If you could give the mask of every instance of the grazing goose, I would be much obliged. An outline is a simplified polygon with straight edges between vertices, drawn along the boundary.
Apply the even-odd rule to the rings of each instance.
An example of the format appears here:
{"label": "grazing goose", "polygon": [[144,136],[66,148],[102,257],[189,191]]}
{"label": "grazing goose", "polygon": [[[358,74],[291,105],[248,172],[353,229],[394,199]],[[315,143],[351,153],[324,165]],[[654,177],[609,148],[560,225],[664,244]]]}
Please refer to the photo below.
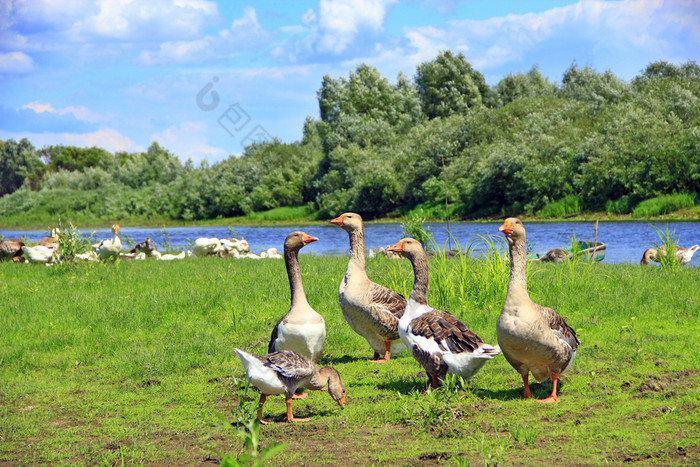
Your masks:
{"label": "grazing goose", "polygon": [[447,373],[459,375],[466,379],[471,378],[487,361],[500,353],[499,349],[486,343],[451,313],[435,309],[428,305],[427,296],[429,276],[427,256],[420,242],[412,238],[405,238],[386,250],[397,253],[410,260],[414,270],[414,284],[403,315],[399,321],[398,327],[401,338],[416,359],[423,367],[431,378],[433,389],[439,386],[438,378],[443,378]]}
{"label": "grazing goose", "polygon": [[44,246],[38,245],[34,247],[22,246],[21,248],[25,258],[30,262],[43,263],[47,264],[50,263],[56,263],[58,262],[55,255],[55,249]]}
{"label": "grazing goose", "polygon": [[350,247],[350,257],[346,273],[339,287],[339,301],[344,317],[354,331],[366,339],[374,351],[373,362],[383,363],[389,361],[391,354],[406,349],[398,334],[398,322],[406,306],[406,301],[403,296],[385,287],[373,282],[368,278],[365,268],[364,229],[361,216],[355,213],[345,213],[330,221],[349,233]]}
{"label": "grazing goose", "polygon": [[[700,245],[697,244],[690,247],[675,246],[674,250],[677,261],[683,266],[689,263],[697,250],[700,249]],[[666,252],[663,246],[658,249],[650,248],[645,251],[640,263],[643,265],[647,265],[651,261],[660,262],[660,256],[667,257]]]}
{"label": "grazing goose", "polygon": [[148,236],[144,241],[137,243],[134,248],[129,252],[133,254],[136,253],[143,253],[149,257],[153,254],[153,252],[157,250],[156,246]]}
{"label": "grazing goose", "polygon": [[156,249],[152,254],[157,260],[168,261],[177,260],[181,260],[185,258],[186,257],[186,253],[187,252],[183,251],[176,255],[172,254],[163,254],[161,255]]}
{"label": "grazing goose", "polygon": [[122,249],[122,244],[118,235],[119,229],[119,224],[114,224],[111,229],[112,231],[112,238],[104,240],[98,244],[95,251],[101,261],[110,260],[108,259],[114,260],[118,259]]}
{"label": "grazing goose", "polygon": [[273,352],[287,350],[296,352],[310,359],[316,364],[319,360],[322,354],[326,336],[326,330],[324,318],[310,306],[306,298],[298,261],[298,253],[301,248],[310,243],[319,239],[300,231],[294,231],[287,236],[284,243],[284,256],[291,293],[291,302],[289,312],[278,321],[273,330],[267,352]]}
{"label": "grazing goose", "polygon": [[26,245],[20,240],[18,239],[8,239],[0,241],[0,261],[11,260],[15,262],[22,262],[26,259],[22,255],[22,247]]}
{"label": "grazing goose", "polygon": [[552,393],[548,398],[538,401],[547,403],[558,402],[557,393],[557,382],[560,374],[569,368],[575,356],[580,342],[574,330],[552,309],[536,304],[531,300],[527,291],[526,274],[526,234],[523,224],[519,219],[511,217],[505,220],[499,230],[504,233],[509,245],[511,268],[508,287],[504,304],[497,322],[497,332],[498,344],[506,359],[522,376],[525,400],[532,397],[528,382],[529,371],[539,382],[551,378],[553,383]]}
{"label": "grazing goose", "polygon": [[320,369],[309,359],[293,351],[274,352],[261,356],[248,353],[236,348],[235,351],[244,366],[247,379],[262,392],[257,415],[261,423],[269,423],[262,418],[262,407],[266,400],[267,395],[284,394],[286,399],[286,420],[289,422],[309,420],[294,417],[292,411],[292,399],[297,388],[304,388],[312,390],[321,390],[327,385],[329,394],[341,407],[345,408],[345,388],[337,371],[333,367],[327,366]]}

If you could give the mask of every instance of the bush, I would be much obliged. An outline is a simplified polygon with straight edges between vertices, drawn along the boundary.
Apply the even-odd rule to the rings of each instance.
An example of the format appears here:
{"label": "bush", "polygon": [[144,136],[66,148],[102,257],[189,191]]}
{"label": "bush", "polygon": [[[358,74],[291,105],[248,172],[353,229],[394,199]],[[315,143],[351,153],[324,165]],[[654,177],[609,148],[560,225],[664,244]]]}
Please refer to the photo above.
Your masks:
{"label": "bush", "polygon": [[567,196],[559,200],[549,203],[543,208],[537,212],[537,215],[544,218],[558,218],[571,216],[580,213],[582,204],[580,197],[573,195],[567,195]]}
{"label": "bush", "polygon": [[614,214],[627,214],[633,211],[633,203],[630,197],[625,195],[618,199],[614,201],[610,200],[606,202],[605,208],[607,213]]}
{"label": "bush", "polygon": [[695,205],[697,196],[695,194],[679,193],[680,194],[665,195],[645,200],[641,202],[633,209],[633,217],[646,217],[662,215],[671,213],[680,209],[693,207]]}

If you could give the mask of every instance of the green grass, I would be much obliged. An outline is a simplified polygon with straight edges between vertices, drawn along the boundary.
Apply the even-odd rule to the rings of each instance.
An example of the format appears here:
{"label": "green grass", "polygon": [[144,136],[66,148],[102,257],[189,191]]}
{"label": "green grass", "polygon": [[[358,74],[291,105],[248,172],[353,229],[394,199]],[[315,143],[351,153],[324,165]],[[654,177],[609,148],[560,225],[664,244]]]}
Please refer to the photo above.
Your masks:
{"label": "green grass", "polygon": [[[546,406],[523,400],[520,376],[499,356],[462,387],[455,380],[438,390],[426,389],[427,378],[417,363],[404,351],[382,366],[368,362],[370,347],[346,325],[338,305],[337,291],[347,259],[303,256],[299,260],[308,300],[326,319],[328,332],[323,363],[337,367],[347,388],[348,404],[343,411],[325,393],[315,392],[294,404],[295,415],[312,419],[298,424],[277,423],[260,428],[259,448],[264,449],[276,443],[290,443],[274,460],[275,464],[409,465],[439,463],[470,465],[521,464],[622,464],[697,465],[700,461],[699,432],[700,336],[700,268],[671,269],[572,262],[562,265],[534,263],[527,266],[531,298],[558,311],[576,330],[582,343],[572,369],[561,377],[560,404]],[[174,262],[127,262],[46,266],[0,263],[0,462],[16,465],[198,464],[244,453],[237,408],[242,398],[242,366],[233,353],[234,346],[264,354],[273,324],[288,308],[289,291],[283,261],[203,259]],[[496,344],[495,323],[506,291],[508,267],[500,251],[485,259],[432,257],[429,302],[456,314],[488,343]],[[369,277],[407,294],[413,283],[409,261],[374,258],[367,263]],[[269,397],[264,416],[280,421],[286,409],[282,397]],[[552,383],[531,384],[535,397],[547,397]]]}
{"label": "green grass", "polygon": [[633,217],[638,218],[657,216],[671,213],[683,209],[695,207],[696,197],[694,194],[680,193],[679,194],[665,195],[645,200],[639,203],[634,209],[632,213]]}
{"label": "green grass", "polygon": [[549,203],[537,212],[537,216],[545,219],[552,218],[566,218],[581,213],[582,207],[582,203],[580,197],[575,195],[568,195],[563,198]]}

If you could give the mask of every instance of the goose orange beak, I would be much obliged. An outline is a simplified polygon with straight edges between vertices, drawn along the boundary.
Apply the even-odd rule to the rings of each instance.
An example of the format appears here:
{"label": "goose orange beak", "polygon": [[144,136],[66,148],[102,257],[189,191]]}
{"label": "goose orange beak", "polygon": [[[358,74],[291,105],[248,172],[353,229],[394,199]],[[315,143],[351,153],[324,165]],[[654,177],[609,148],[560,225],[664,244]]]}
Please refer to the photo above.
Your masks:
{"label": "goose orange beak", "polygon": [[400,241],[394,245],[387,248],[387,251],[389,251],[397,253],[401,253],[402,251],[402,242]]}
{"label": "goose orange beak", "polygon": [[304,244],[307,244],[316,241],[318,241],[318,238],[307,234],[304,234],[303,239]]}
{"label": "goose orange beak", "polygon": [[343,397],[337,401],[340,406],[344,409],[346,404],[346,400],[345,397]]}
{"label": "goose orange beak", "polygon": [[341,215],[329,221],[331,223],[340,226],[343,224],[343,216]]}
{"label": "goose orange beak", "polygon": [[499,232],[503,232],[506,235],[511,235],[513,231],[513,227],[511,222],[507,220],[499,227]]}

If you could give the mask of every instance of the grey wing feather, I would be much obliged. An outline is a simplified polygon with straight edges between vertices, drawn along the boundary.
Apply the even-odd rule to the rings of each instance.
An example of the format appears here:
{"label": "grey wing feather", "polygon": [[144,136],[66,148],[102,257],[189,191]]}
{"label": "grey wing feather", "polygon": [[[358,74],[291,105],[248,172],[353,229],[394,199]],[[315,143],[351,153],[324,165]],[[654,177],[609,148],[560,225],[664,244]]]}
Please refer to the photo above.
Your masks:
{"label": "grey wing feather", "polygon": [[406,299],[400,294],[392,290],[378,284],[371,282],[370,284],[371,300],[374,309],[378,311],[388,312],[398,318],[402,317],[406,304]]}
{"label": "grey wing feather", "polygon": [[282,317],[276,324],[273,329],[268,347],[268,353],[271,353],[276,351],[275,346],[275,341],[277,340],[279,333],[279,326],[282,321]]}
{"label": "grey wing feather", "polygon": [[283,351],[281,352],[274,352],[263,356],[265,365],[270,367],[282,376],[291,380],[301,379],[312,375],[316,369],[314,364],[307,358],[293,351]]}
{"label": "grey wing feather", "polygon": [[539,306],[552,331],[558,338],[569,346],[572,350],[576,350],[581,341],[576,337],[576,333],[557,312],[550,308]]}
{"label": "grey wing feather", "polygon": [[458,319],[450,313],[439,310],[434,310],[433,312],[427,313],[411,321],[410,325],[413,332],[428,339],[433,338],[444,350],[448,350],[454,353],[469,352],[473,352],[480,347],[483,343],[482,339],[469,329]]}

